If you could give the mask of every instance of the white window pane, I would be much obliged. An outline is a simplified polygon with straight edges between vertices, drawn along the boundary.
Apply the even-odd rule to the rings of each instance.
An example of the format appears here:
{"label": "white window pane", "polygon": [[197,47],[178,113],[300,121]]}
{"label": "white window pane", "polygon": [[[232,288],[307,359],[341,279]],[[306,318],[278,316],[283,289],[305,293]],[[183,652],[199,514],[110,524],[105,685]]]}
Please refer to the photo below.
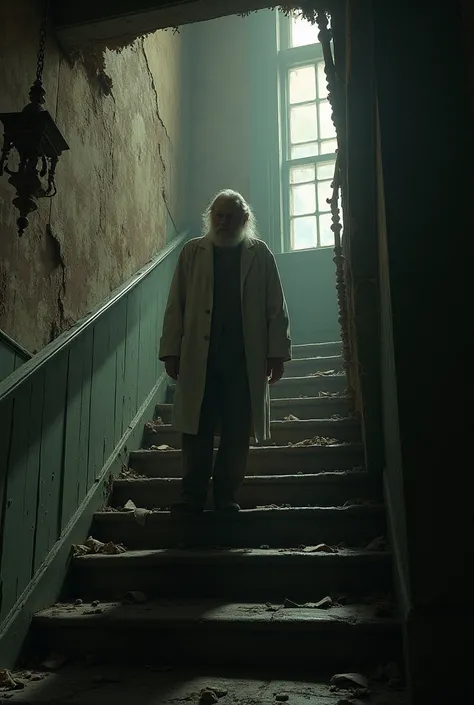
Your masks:
{"label": "white window pane", "polygon": [[334,177],[335,163],[334,161],[331,162],[317,165],[317,180],[320,181],[326,179],[331,179]]}
{"label": "white window pane", "polygon": [[332,195],[331,181],[324,181],[317,184],[318,194],[318,208],[319,212],[329,211],[331,206],[327,203],[327,199],[331,199]]}
{"label": "white window pane", "polygon": [[328,93],[327,86],[327,81],[325,72],[324,67],[324,62],[318,62],[317,67],[317,72],[318,94],[318,98],[321,100],[327,97]]}
{"label": "white window pane", "polygon": [[291,159],[297,159],[314,156],[318,155],[318,143],[316,142],[309,143],[291,147]]}
{"label": "white window pane", "polygon": [[316,197],[314,184],[310,183],[291,187],[290,200],[290,211],[291,215],[304,215],[316,212]]}
{"label": "white window pane", "polygon": [[307,165],[309,166],[294,167],[290,169],[290,181],[292,184],[308,182],[315,180],[315,165]]}
{"label": "white window pane", "polygon": [[290,18],[290,46],[294,47],[317,43],[319,43],[318,36],[319,30],[317,24],[312,24],[306,20],[299,14],[292,14]]}
{"label": "white window pane", "polygon": [[295,103],[308,102],[316,99],[316,93],[315,70],[313,65],[300,67],[289,70],[289,101],[293,104]]}
{"label": "white window pane", "polygon": [[332,154],[336,152],[337,148],[337,139],[332,139],[334,140],[330,140],[322,141],[320,144],[320,153],[323,154]]}
{"label": "white window pane", "polygon": [[294,218],[291,222],[291,246],[293,250],[312,248],[317,246],[317,240],[316,217],[310,216],[311,217]]}
{"label": "white window pane", "polygon": [[320,246],[334,246],[334,234],[331,228],[332,221],[330,214],[324,214],[319,217]]}
{"label": "white window pane", "polygon": [[317,129],[316,104],[294,107],[290,111],[290,127],[291,143],[294,144],[305,142],[310,142],[316,140],[318,136]]}
{"label": "white window pane", "polygon": [[331,107],[329,101],[324,101],[319,104],[319,111],[320,129],[321,133],[320,138],[325,139],[331,138],[336,136],[336,132],[331,116]]}

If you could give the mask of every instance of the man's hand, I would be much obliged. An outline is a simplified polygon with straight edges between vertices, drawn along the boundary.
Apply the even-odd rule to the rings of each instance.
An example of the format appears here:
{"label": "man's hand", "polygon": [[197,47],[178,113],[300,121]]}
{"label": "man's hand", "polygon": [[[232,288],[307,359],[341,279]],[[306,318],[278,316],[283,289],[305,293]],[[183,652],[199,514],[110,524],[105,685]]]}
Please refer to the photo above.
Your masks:
{"label": "man's hand", "polygon": [[170,378],[176,381],[178,379],[179,373],[180,358],[177,356],[171,356],[164,359],[165,367],[166,372]]}
{"label": "man's hand", "polygon": [[269,358],[267,361],[267,376],[269,379],[269,384],[273,384],[277,382],[282,378],[284,371],[284,360],[280,358]]}

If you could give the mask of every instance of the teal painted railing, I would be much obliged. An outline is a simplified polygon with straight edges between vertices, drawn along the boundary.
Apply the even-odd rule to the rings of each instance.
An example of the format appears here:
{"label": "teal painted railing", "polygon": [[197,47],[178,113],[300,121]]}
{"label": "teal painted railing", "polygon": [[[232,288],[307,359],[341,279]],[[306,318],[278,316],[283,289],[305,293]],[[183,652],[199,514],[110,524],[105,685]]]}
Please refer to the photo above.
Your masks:
{"label": "teal painted railing", "polygon": [[77,517],[82,505],[104,479],[104,469],[118,453],[124,453],[124,439],[139,411],[158,384],[163,371],[157,356],[158,345],[169,286],[179,253],[187,237],[183,234],[171,243],[130,280],[111,295],[108,300],[63,334],[0,383],[0,586],[0,633],[25,601],[29,586],[42,570]]}
{"label": "teal painted railing", "polygon": [[21,366],[25,362],[30,359],[31,359],[32,355],[3,331],[0,328],[0,382]]}

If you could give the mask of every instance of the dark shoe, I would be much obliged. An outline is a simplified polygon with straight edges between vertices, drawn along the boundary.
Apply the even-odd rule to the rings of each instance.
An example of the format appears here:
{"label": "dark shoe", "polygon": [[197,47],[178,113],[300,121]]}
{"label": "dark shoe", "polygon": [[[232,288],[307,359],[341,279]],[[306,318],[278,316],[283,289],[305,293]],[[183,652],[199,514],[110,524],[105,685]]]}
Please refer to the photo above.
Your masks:
{"label": "dark shoe", "polygon": [[233,501],[230,501],[226,502],[220,502],[216,504],[216,511],[231,512],[239,512],[241,509],[240,505],[237,502]]}
{"label": "dark shoe", "polygon": [[170,508],[170,512],[174,514],[198,514],[202,512],[203,508],[193,503],[181,500],[171,504]]}

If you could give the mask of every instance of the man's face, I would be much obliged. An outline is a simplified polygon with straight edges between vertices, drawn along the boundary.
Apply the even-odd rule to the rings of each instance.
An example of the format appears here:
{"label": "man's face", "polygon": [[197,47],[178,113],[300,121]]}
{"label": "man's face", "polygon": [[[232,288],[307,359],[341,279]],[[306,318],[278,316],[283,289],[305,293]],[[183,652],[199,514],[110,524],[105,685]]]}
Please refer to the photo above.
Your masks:
{"label": "man's face", "polygon": [[213,206],[211,213],[211,218],[212,226],[215,232],[221,235],[227,236],[231,238],[237,236],[241,231],[248,217],[243,213],[238,205],[231,199],[225,197],[221,197],[216,200]]}

